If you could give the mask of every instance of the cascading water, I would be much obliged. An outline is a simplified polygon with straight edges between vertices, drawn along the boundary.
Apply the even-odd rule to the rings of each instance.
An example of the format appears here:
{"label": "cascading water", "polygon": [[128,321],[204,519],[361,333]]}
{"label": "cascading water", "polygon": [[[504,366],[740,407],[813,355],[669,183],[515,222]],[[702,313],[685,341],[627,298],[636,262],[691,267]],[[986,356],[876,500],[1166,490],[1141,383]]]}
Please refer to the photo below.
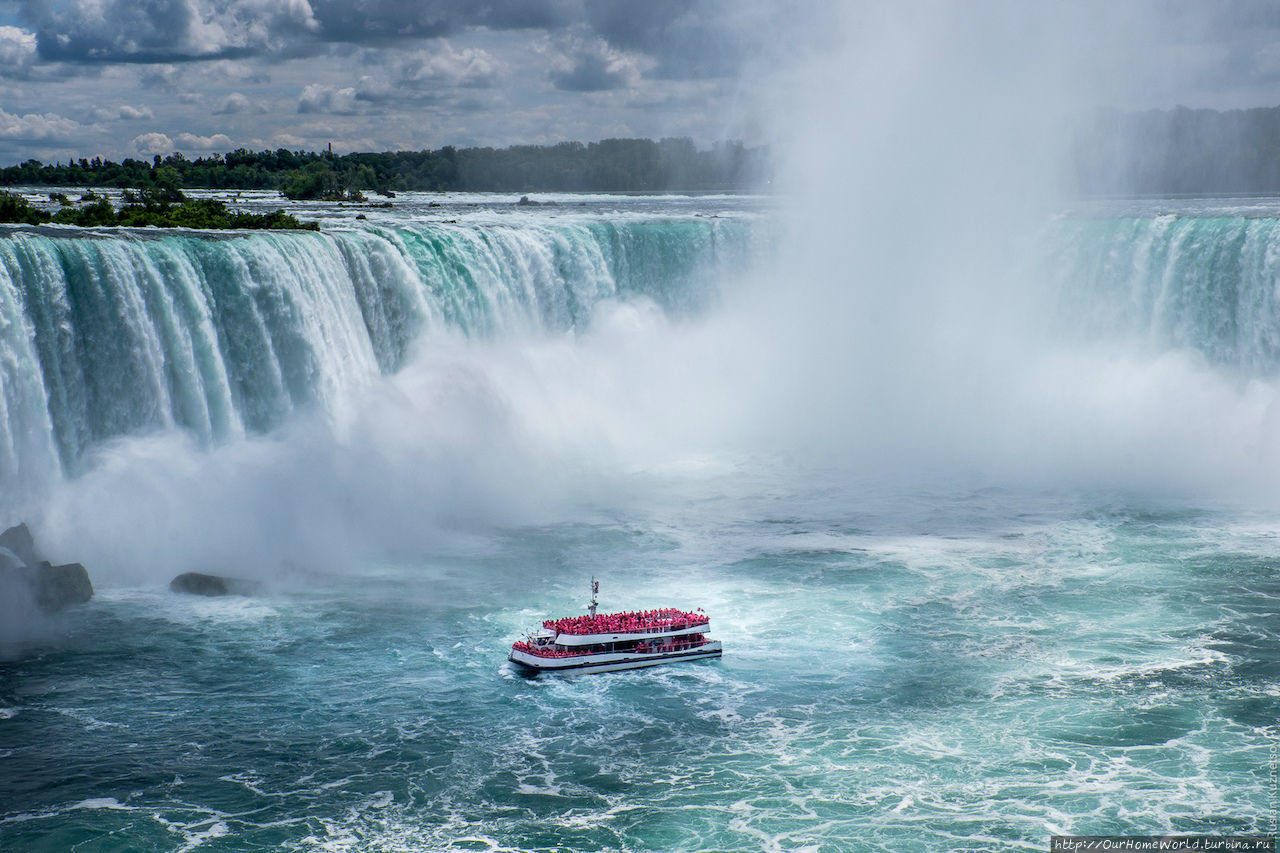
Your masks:
{"label": "cascading water", "polygon": [[483,337],[555,332],[581,327],[602,300],[647,297],[674,315],[687,315],[708,303],[716,276],[745,262],[751,231],[743,222],[693,220],[588,221],[526,225],[400,224],[308,234],[198,235],[83,235],[17,230],[0,236],[0,478],[12,495],[81,469],[87,452],[107,439],[178,427],[208,444],[270,430],[299,408],[328,406],[334,395],[380,372],[395,372],[419,336],[448,331]]}
{"label": "cascading water", "polygon": [[1056,222],[1046,238],[1049,275],[1057,298],[1059,320],[1078,340],[1131,340],[1153,353],[1176,347],[1194,352],[1215,366],[1253,376],[1272,377],[1280,367],[1280,219],[1273,215],[1247,215],[1211,211],[1198,215],[1174,214],[1064,219]]}

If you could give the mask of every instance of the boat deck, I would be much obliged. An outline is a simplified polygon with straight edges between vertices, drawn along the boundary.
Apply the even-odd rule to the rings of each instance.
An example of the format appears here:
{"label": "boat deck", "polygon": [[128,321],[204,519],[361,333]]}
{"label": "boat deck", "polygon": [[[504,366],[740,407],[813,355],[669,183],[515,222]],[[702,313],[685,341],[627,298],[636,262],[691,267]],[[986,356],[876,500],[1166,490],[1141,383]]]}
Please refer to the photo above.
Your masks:
{"label": "boat deck", "polygon": [[587,614],[543,621],[541,631],[513,644],[508,657],[510,661],[528,670],[594,672],[641,667],[680,660],[721,656],[721,643],[706,637],[710,620],[701,610],[687,611],[671,608],[598,614],[597,607],[598,582],[592,579],[592,597]]}

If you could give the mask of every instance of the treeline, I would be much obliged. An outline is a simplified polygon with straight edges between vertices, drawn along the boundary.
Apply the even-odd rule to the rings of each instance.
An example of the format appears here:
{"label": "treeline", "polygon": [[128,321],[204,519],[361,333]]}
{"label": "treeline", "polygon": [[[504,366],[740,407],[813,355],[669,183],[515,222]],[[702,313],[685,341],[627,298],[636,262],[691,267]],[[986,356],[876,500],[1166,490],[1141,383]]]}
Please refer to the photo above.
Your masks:
{"label": "treeline", "polygon": [[1154,195],[1280,193],[1280,107],[1224,111],[1181,108],[1171,110],[1138,112],[1111,111],[1098,114],[1080,126],[1075,142],[1073,166],[1076,185],[1087,195]]}
{"label": "treeline", "polygon": [[521,145],[500,149],[446,147],[436,150],[341,154],[282,150],[253,152],[245,149],[190,160],[179,152],[149,161],[127,158],[118,163],[98,157],[48,165],[32,159],[0,170],[0,185],[139,187],[153,183],[153,173],[160,168],[172,169],[182,187],[218,189],[277,189],[299,198],[338,198],[362,190],[388,193],[401,190],[530,192],[535,191],[740,191],[755,188],[765,175],[767,151],[737,142],[722,143],[700,151],[688,137],[657,140],[609,139],[588,144],[569,142],[548,146]]}

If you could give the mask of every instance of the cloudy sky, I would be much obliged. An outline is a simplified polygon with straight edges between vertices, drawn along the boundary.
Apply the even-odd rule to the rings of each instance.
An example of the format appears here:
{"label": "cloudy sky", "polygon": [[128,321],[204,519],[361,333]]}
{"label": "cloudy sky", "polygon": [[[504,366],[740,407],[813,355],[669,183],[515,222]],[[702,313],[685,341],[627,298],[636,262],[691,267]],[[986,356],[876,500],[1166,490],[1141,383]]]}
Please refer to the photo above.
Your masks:
{"label": "cloudy sky", "polygon": [[[146,156],[180,150],[191,156],[242,147],[352,151],[593,140],[614,136],[691,136],[702,146],[723,138],[768,141],[769,99],[759,97],[776,70],[842,38],[851,18],[832,3],[731,0],[0,0],[0,166],[33,157],[49,162],[74,156]],[[1222,108],[1280,104],[1280,3],[1224,2],[1132,5],[1122,19],[1095,26],[1083,15],[1079,39],[1101,31],[1100,43],[1080,43],[1081,54],[1098,51],[1098,63],[1117,63],[1115,95],[1125,107],[1210,106]],[[815,81],[837,95],[841,80]]]}
{"label": "cloudy sky", "polygon": [[193,155],[238,147],[370,150],[588,140],[614,136],[692,136],[701,143],[752,135],[752,117],[736,104],[760,57],[761,39],[782,11],[725,0],[426,0],[0,0],[0,163],[96,154],[137,156],[181,150]]}

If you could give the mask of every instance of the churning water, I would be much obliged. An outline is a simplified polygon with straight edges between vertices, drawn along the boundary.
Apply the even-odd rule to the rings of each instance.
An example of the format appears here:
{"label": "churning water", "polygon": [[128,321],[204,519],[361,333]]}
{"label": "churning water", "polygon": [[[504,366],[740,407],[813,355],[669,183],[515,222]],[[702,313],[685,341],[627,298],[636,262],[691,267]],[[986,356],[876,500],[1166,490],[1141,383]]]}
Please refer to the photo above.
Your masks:
{"label": "churning water", "polygon": [[[778,219],[758,199],[557,197],[555,206],[516,209],[507,198],[419,196],[388,210],[327,209],[321,235],[153,235],[13,229],[0,234],[0,522],[27,517],[51,557],[84,560],[99,590],[91,603],[6,633],[0,673],[0,848],[110,850],[1044,850],[1052,833],[1274,832],[1280,675],[1280,582],[1275,501],[1258,501],[1277,472],[1273,421],[1280,335],[1280,208],[1273,203],[1158,203],[1079,210],[1044,225],[1034,254],[1049,264],[1017,268],[1019,333],[979,321],[986,347],[970,347],[962,376],[926,361],[973,340],[936,320],[995,311],[951,295],[930,305],[880,279],[875,299],[847,299],[852,273],[817,289],[769,261]],[[720,661],[579,678],[520,678],[504,661],[510,643],[545,617],[581,610],[594,574],[606,608],[704,607],[726,652]],[[168,578],[191,569],[264,580],[257,597],[200,599],[168,593]],[[858,304],[891,309],[886,333],[873,318],[830,316]],[[846,324],[861,338],[827,339]]]}

